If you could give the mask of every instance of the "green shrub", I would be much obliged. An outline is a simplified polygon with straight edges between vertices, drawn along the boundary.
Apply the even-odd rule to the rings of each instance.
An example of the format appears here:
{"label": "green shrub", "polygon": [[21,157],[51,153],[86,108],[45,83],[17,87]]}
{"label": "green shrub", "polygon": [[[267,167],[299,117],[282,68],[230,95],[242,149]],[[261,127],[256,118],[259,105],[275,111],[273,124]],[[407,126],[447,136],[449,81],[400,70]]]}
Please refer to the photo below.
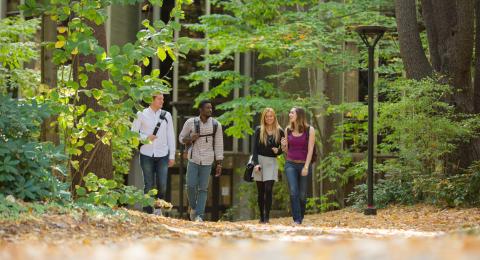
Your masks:
{"label": "green shrub", "polygon": [[7,96],[0,95],[0,194],[9,195],[25,200],[39,200],[49,198],[66,198],[70,195],[66,191],[68,186],[59,180],[52,172],[58,173],[59,177],[64,177],[64,170],[63,163],[65,157],[58,148],[48,143],[41,143],[35,140],[39,130],[39,125],[42,119],[48,116],[48,108],[38,105],[34,102],[20,101],[15,100]]}
{"label": "green shrub", "polygon": [[132,205],[139,204],[143,206],[153,206],[154,202],[154,198],[152,196],[156,195],[157,191],[155,189],[151,190],[148,194],[144,194],[143,191],[133,186],[126,186],[122,184],[118,184],[115,180],[108,180],[104,178],[98,178],[94,173],[90,173],[83,178],[85,182],[85,188],[77,185],[76,188],[77,202],[97,205],[101,205],[111,207],[111,208],[127,204]]}
{"label": "green shrub", "polygon": [[[387,101],[380,104],[378,121],[378,132],[382,137],[382,141],[378,146],[379,153],[394,154],[399,158],[390,159],[384,162],[377,162],[375,166],[375,173],[377,177],[383,176],[375,186],[374,193],[377,208],[391,203],[409,204],[417,202],[424,202],[444,206],[463,206],[478,205],[480,201],[478,193],[480,186],[479,162],[475,162],[467,169],[452,167],[455,163],[452,159],[460,146],[470,142],[478,137],[480,126],[480,115],[467,115],[456,112],[454,106],[445,102],[451,93],[450,86],[439,84],[432,78],[420,81],[408,80],[399,80],[388,85],[388,88],[382,91],[386,97]],[[349,201],[358,207],[364,207],[366,198],[366,185],[360,185],[349,197]]]}
{"label": "green shrub", "polygon": [[324,195],[319,197],[307,198],[306,209],[307,213],[316,213],[329,211],[339,207],[338,203],[329,199],[329,196],[331,196],[335,194],[335,190],[331,190]]}

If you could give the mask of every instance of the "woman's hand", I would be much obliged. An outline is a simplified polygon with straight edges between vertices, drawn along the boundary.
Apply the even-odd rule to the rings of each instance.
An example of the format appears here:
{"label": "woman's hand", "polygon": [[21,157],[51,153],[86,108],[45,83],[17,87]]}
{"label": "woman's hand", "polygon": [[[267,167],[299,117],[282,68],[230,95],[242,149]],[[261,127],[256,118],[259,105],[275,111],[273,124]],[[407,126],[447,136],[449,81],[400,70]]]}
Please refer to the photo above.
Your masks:
{"label": "woman's hand", "polygon": [[274,154],[278,154],[279,148],[276,147],[272,147],[272,150]]}
{"label": "woman's hand", "polygon": [[303,176],[307,176],[308,174],[308,167],[306,166],[304,166],[301,172],[302,177]]}
{"label": "woman's hand", "polygon": [[281,138],[281,143],[282,147],[287,147],[288,143],[286,138],[284,137]]}
{"label": "woman's hand", "polygon": [[254,171],[256,172],[260,172],[261,170],[261,165],[257,165],[254,167]]}

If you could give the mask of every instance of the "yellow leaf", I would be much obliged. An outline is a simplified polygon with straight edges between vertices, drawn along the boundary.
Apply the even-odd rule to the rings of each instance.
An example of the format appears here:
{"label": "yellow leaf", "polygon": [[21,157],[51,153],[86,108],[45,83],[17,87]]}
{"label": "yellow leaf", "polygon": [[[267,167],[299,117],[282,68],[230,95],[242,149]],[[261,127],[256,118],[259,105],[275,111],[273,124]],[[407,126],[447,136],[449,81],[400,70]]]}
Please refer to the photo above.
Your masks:
{"label": "yellow leaf", "polygon": [[173,51],[170,47],[167,46],[166,49],[168,54],[173,61],[176,61],[176,57]]}
{"label": "yellow leaf", "polygon": [[163,48],[159,47],[157,49],[157,55],[161,61],[164,61],[166,59],[166,55],[167,55],[165,50]]}
{"label": "yellow leaf", "polygon": [[61,26],[57,28],[58,32],[61,33],[65,33],[67,31],[67,27],[63,26]]}
{"label": "yellow leaf", "polygon": [[146,56],[143,60],[143,64],[144,66],[148,66],[150,62],[148,58]]}
{"label": "yellow leaf", "polygon": [[74,55],[78,54],[79,51],[77,47],[73,50],[72,50],[71,54]]}
{"label": "yellow leaf", "polygon": [[148,3],[146,6],[145,4],[142,8],[143,11],[147,11],[149,7]]}
{"label": "yellow leaf", "polygon": [[55,48],[60,49],[58,48],[62,48],[65,44],[65,41],[57,41],[55,44]]}
{"label": "yellow leaf", "polygon": [[58,16],[54,15],[50,16],[50,19],[53,21],[57,21],[58,20]]}

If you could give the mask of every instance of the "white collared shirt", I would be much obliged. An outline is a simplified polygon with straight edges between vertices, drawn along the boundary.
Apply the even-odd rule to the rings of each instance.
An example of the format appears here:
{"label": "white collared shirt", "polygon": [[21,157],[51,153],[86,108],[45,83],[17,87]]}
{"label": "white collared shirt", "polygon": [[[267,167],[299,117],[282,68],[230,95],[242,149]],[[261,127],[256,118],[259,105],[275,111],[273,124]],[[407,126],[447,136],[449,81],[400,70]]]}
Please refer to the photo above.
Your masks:
{"label": "white collared shirt", "polygon": [[[171,114],[167,111],[165,115],[165,120],[163,120],[159,129],[156,134],[157,138],[152,142],[141,146],[140,151],[141,154],[152,157],[163,157],[168,154],[171,160],[175,159],[176,143],[173,125],[173,120]],[[148,136],[153,134],[155,127],[160,120],[161,109],[155,112],[149,107],[137,113],[137,117],[133,122],[131,130],[140,134],[140,140],[146,140]]]}

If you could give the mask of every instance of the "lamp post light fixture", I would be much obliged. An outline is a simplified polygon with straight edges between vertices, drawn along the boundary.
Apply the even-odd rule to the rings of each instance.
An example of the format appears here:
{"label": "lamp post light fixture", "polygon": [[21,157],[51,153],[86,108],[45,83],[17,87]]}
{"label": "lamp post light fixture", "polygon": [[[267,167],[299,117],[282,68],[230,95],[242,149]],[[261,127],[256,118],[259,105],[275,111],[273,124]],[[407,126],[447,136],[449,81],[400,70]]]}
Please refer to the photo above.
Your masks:
{"label": "lamp post light fixture", "polygon": [[358,26],[355,30],[360,36],[362,40],[368,48],[368,156],[367,179],[367,186],[368,190],[367,195],[367,207],[364,211],[364,215],[376,215],[377,211],[374,204],[373,191],[374,145],[374,54],[375,46],[384,34],[387,29],[386,27],[378,26]]}

